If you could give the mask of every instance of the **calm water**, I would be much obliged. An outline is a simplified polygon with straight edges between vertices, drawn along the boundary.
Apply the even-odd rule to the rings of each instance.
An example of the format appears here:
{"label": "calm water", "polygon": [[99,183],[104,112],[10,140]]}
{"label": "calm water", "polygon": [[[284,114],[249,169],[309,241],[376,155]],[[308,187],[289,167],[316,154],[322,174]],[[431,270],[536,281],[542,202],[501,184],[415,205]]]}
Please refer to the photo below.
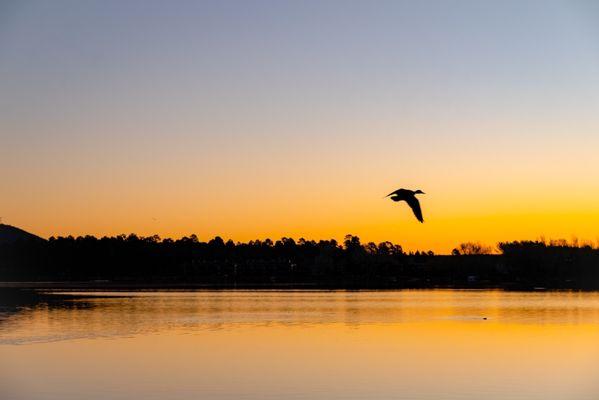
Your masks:
{"label": "calm water", "polygon": [[0,315],[0,398],[5,399],[364,399],[544,399],[599,399],[599,293],[510,293],[488,291],[307,292],[246,291],[211,292],[55,293],[45,301],[2,308]]}

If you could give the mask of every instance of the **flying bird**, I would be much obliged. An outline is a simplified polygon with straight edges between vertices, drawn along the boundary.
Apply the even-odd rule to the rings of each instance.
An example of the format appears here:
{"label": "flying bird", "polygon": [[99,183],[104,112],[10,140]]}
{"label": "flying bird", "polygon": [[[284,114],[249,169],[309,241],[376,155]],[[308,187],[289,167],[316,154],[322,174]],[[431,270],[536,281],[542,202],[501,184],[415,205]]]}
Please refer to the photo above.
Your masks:
{"label": "flying bird", "polygon": [[420,190],[413,191],[411,190],[401,188],[389,194],[385,197],[391,196],[391,200],[398,202],[403,200],[409,205],[417,219],[422,223],[424,222],[421,209],[420,204],[418,200],[415,195],[418,194],[426,194]]}

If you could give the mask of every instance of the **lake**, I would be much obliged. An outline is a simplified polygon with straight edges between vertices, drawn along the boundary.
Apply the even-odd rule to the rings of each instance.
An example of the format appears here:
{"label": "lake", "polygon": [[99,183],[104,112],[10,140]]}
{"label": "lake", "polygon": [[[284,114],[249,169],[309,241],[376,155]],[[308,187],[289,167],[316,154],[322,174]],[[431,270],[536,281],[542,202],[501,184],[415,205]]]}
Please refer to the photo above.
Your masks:
{"label": "lake", "polygon": [[577,292],[527,292],[430,290],[397,291],[252,291],[50,292],[33,301],[15,302],[6,298],[0,314],[0,398],[13,400],[86,399],[422,399],[500,400],[523,399],[595,400],[599,398],[599,293]]}

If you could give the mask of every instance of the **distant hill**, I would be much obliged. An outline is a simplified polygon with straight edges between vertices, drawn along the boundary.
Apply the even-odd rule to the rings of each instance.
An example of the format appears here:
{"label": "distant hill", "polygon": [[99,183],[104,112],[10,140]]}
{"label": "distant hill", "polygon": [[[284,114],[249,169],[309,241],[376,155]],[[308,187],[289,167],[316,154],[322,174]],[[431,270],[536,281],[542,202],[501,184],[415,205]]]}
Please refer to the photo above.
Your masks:
{"label": "distant hill", "polygon": [[16,242],[18,240],[34,240],[41,241],[45,240],[40,237],[13,226],[4,224],[0,224],[0,244],[4,244]]}

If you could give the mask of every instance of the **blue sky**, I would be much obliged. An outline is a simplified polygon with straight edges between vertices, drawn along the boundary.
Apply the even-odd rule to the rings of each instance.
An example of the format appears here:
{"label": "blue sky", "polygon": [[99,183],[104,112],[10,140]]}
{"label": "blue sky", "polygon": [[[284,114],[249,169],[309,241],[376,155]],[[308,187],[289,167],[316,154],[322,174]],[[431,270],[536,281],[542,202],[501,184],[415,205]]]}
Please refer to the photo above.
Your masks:
{"label": "blue sky", "polygon": [[[598,211],[587,203],[596,202],[599,138],[599,7],[592,2],[538,1],[469,2],[360,2],[338,1],[298,2],[4,1],[0,7],[0,174],[10,199],[0,200],[1,211],[12,221],[43,233],[113,233],[125,229],[174,235],[190,231],[244,238],[291,232],[303,236],[342,235],[354,227],[375,238],[383,237],[388,225],[369,221],[394,215],[353,215],[331,212],[327,202],[317,214],[334,216],[304,224],[311,217],[292,211],[305,206],[318,207],[318,199],[347,202],[348,194],[356,198],[353,209],[372,205],[365,200],[396,186],[423,186],[458,205],[466,194],[481,206],[441,207],[431,210],[439,218],[457,218],[473,210],[476,215],[491,216],[506,203],[523,212],[534,212],[533,199],[556,187],[571,187],[576,198],[546,212],[559,213],[576,208],[595,215]],[[562,224],[531,227],[540,233],[590,235],[586,225],[565,232]],[[168,211],[159,227],[143,222],[167,209],[184,210],[181,215]],[[315,197],[287,197],[292,188]],[[530,200],[514,204],[517,191]],[[276,216],[262,228],[268,209]],[[231,198],[243,199],[244,208],[229,202]],[[412,243],[427,246],[423,235]],[[446,234],[445,241],[464,239]],[[429,234],[439,238],[444,228]],[[105,220],[113,212],[115,221]]]}

